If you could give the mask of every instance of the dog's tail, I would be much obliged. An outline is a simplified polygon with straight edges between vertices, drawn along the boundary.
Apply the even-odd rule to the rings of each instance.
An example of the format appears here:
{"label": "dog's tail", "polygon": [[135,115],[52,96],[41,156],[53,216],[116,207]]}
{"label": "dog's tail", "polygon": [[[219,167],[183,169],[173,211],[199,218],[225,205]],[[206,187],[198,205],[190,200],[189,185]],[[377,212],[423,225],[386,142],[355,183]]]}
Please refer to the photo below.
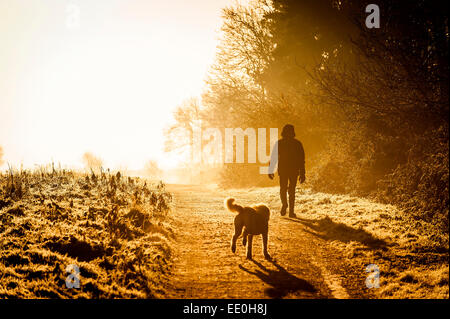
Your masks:
{"label": "dog's tail", "polygon": [[226,199],[225,200],[225,206],[228,210],[232,212],[241,213],[243,211],[243,207],[239,205],[235,204],[234,203],[235,199],[233,198],[228,198]]}

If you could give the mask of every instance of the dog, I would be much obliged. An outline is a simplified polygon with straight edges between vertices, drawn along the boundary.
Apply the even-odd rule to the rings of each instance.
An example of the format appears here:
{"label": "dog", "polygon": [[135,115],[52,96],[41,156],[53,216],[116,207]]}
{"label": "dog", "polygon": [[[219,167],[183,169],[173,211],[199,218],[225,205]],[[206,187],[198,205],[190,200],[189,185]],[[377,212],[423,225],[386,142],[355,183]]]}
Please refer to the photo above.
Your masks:
{"label": "dog", "polygon": [[233,198],[227,198],[225,201],[225,208],[232,212],[238,213],[234,220],[234,234],[232,238],[231,247],[232,252],[236,253],[236,242],[243,230],[243,245],[247,247],[247,259],[252,259],[252,244],[254,235],[262,235],[263,241],[263,253],[265,258],[269,260],[272,259],[267,250],[268,238],[268,223],[270,215],[270,209],[264,204],[259,204],[249,207],[243,207],[234,203],[235,199]]}

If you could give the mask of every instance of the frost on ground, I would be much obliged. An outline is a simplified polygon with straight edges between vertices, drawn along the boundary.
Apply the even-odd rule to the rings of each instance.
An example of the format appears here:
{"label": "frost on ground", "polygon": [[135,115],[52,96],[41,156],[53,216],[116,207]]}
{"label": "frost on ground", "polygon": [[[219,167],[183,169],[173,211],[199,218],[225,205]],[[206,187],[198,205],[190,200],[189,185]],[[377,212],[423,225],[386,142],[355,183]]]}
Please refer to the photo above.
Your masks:
{"label": "frost on ground", "polygon": [[[168,275],[171,255],[170,244],[173,232],[168,215],[170,208],[171,197],[162,183],[154,185],[138,178],[132,178],[106,172],[83,174],[65,170],[41,169],[32,171],[0,173],[0,298],[156,298],[164,295],[164,282],[168,280]],[[72,264],[79,268],[80,288],[67,288],[65,279],[74,286]]]}
{"label": "frost on ground", "polygon": [[[376,264],[380,270],[380,289],[371,289],[378,298],[449,298],[449,239],[448,232],[443,232],[433,225],[417,219],[394,206],[374,202],[367,199],[345,195],[335,195],[313,192],[308,189],[297,188],[296,201],[296,212],[298,221],[305,226],[306,231],[326,241],[332,246],[341,251],[343,258],[360,264],[364,268],[370,264]],[[268,203],[275,214],[279,214],[280,203],[277,186],[268,188],[255,188],[248,191],[255,200]]]}
{"label": "frost on ground", "polygon": [[[313,282],[327,296],[327,289],[314,269],[322,269],[322,276],[337,297],[363,297],[364,270],[368,264],[378,265],[380,272],[380,288],[365,291],[375,298],[449,298],[448,233],[395,207],[356,197],[316,193],[301,187],[297,189],[296,206],[297,219],[293,220],[278,215],[280,205],[277,187],[230,190],[220,190],[216,187],[194,192],[189,185],[177,190],[185,199],[177,204],[180,211],[168,215],[175,203],[163,184],[152,184],[142,179],[123,176],[119,173],[101,172],[85,174],[61,170],[42,169],[33,171],[0,173],[0,298],[134,298],[183,297],[189,290],[173,293],[174,282],[190,287],[204,284],[203,291],[209,296],[217,290],[227,296],[241,291],[232,287],[241,286],[245,279],[250,293],[267,284],[293,298],[312,297],[317,296],[307,291],[291,291],[288,282],[280,283],[279,278],[298,278],[286,275],[290,271]],[[247,272],[239,268],[239,256],[230,253],[229,246],[232,216],[223,209],[223,199],[231,193],[244,205],[265,202],[272,209],[270,246],[279,262],[287,268],[268,268],[277,265],[242,263]],[[66,279],[74,277],[72,264],[79,268],[80,288],[67,288]],[[332,266],[336,261],[353,265],[342,273],[336,272]],[[333,260],[326,254],[319,255],[314,249],[333,250]],[[179,260],[179,281],[173,268],[173,259]],[[255,276],[265,269],[269,272],[262,282]],[[282,241],[280,237],[293,238],[302,242]],[[359,273],[344,273],[355,265]],[[226,279],[218,283],[216,278],[224,275]],[[176,256],[175,251],[183,251],[185,255]],[[254,249],[255,253],[260,243],[257,239]],[[201,273],[205,282],[197,282]],[[189,223],[189,233],[182,233]]]}

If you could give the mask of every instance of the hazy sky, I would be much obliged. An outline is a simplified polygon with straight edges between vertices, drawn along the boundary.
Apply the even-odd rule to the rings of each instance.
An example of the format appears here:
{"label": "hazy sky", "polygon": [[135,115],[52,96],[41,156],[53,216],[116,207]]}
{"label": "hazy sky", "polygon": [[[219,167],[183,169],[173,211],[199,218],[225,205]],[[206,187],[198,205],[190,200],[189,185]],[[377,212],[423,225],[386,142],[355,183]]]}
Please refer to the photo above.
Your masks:
{"label": "hazy sky", "polygon": [[81,155],[88,150],[103,158],[108,167],[141,168],[148,159],[157,159],[164,167],[174,162],[164,158],[162,130],[170,119],[173,108],[186,98],[199,95],[208,66],[213,62],[221,20],[221,8],[234,2],[227,0],[0,0],[0,144],[4,149],[4,159],[17,166],[22,163],[26,166],[48,163],[53,160],[64,165],[81,165]]}

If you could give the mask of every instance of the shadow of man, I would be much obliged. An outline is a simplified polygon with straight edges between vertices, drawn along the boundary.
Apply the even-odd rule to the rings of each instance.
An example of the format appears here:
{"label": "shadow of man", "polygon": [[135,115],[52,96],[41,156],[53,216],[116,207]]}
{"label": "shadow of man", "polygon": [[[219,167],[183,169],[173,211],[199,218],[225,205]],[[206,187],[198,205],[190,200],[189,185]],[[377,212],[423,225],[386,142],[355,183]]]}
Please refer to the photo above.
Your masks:
{"label": "shadow of man", "polygon": [[342,223],[337,223],[327,216],[323,218],[315,220],[302,218],[290,219],[292,221],[300,223],[309,228],[304,230],[322,239],[332,241],[337,240],[344,243],[348,243],[353,241],[358,242],[364,245],[369,249],[387,249],[388,243],[384,240],[377,238],[372,234],[361,228],[354,228]]}
{"label": "shadow of man", "polygon": [[317,291],[315,287],[308,282],[293,275],[280,265],[272,260],[271,262],[275,267],[277,269],[269,269],[260,263],[254,260],[251,261],[261,269],[261,270],[252,271],[239,264],[239,268],[248,273],[254,275],[272,287],[265,289],[265,293],[271,298],[282,298],[291,293],[298,291],[302,291],[310,293],[314,293]]}

